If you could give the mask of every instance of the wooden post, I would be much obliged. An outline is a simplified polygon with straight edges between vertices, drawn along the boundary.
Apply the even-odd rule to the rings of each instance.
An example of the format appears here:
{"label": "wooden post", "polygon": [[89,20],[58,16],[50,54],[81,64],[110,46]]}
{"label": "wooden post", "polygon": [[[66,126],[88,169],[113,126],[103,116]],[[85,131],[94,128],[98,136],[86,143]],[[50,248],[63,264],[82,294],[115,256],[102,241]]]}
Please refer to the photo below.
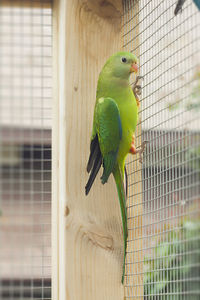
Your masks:
{"label": "wooden post", "polygon": [[109,179],[109,183],[103,186],[98,177],[88,197],[85,196],[85,186],[88,176],[86,172],[86,165],[89,153],[90,138],[97,80],[100,71],[104,63],[109,56],[121,48],[121,19],[122,9],[121,0],[110,0],[106,1],[98,0],[57,0],[54,4],[54,80],[55,84],[54,95],[53,154],[53,194],[52,215],[53,253],[52,264],[53,292],[52,299],[57,300],[119,300],[124,299],[124,289],[121,283],[123,256],[122,224],[116,189],[112,178]]}

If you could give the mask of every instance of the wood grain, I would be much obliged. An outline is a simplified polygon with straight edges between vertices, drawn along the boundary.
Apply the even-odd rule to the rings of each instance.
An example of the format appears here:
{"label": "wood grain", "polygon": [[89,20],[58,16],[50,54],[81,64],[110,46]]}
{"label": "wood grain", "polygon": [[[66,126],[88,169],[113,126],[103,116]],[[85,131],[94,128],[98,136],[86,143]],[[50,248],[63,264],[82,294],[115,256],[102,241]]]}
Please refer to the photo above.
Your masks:
{"label": "wood grain", "polygon": [[[58,264],[53,279],[55,283],[53,291],[53,300],[99,300],[106,299],[113,300],[124,299],[124,288],[121,283],[123,256],[122,226],[117,194],[112,177],[104,187],[98,177],[88,197],[84,193],[84,189],[88,176],[86,172],[86,165],[88,157],[97,79],[102,66],[109,56],[121,48],[121,17],[122,9],[120,0],[102,1],[61,0],[55,2],[54,15],[54,25],[56,29],[56,35],[54,48],[55,70],[55,78],[57,85],[54,99],[55,111],[58,115],[54,120],[54,181],[54,192],[53,207],[56,211],[53,218],[54,236],[54,242],[58,241],[58,246],[54,248],[53,264]],[[54,223],[56,219],[60,222],[58,226]]]}
{"label": "wood grain", "polygon": [[[61,222],[64,222],[63,213],[60,207],[60,186],[59,184],[61,180],[59,180],[60,161],[59,144],[59,126],[61,126],[59,119],[60,94],[59,91],[59,66],[58,62],[59,50],[59,35],[58,8],[59,10],[58,2],[54,1],[53,10],[53,95],[52,112],[53,110],[52,119],[52,193],[51,220],[52,228],[51,235],[52,233],[51,239],[52,243],[51,244],[52,251],[51,252],[51,278],[52,282],[51,289],[52,299],[57,300],[61,299],[60,294],[60,287],[64,279],[60,279],[59,273],[60,259],[62,258],[59,254],[60,238],[59,231],[63,236],[63,231],[59,230]],[[64,248],[64,241],[61,236],[61,244]]]}

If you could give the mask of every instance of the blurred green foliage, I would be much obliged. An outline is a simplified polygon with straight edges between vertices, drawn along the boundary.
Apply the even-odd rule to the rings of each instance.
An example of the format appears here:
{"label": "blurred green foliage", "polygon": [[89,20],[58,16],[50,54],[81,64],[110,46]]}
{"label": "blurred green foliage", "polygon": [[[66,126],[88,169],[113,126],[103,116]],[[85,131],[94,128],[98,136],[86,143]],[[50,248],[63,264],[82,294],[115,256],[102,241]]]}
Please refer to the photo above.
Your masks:
{"label": "blurred green foliage", "polygon": [[189,161],[189,165],[192,169],[196,169],[197,170],[200,172],[200,146],[198,145],[191,147],[187,152],[187,161]]}
{"label": "blurred green foliage", "polygon": [[[200,220],[182,220],[182,222],[179,226],[179,228],[171,229],[168,233],[164,233],[158,240],[154,241],[156,246],[152,245],[152,252],[145,256],[144,263],[144,300],[200,300]],[[173,167],[181,162],[183,167],[192,169],[199,173],[200,167],[200,157],[199,134],[198,132],[195,137],[193,133],[193,143],[185,151],[185,145],[179,152],[176,147],[177,156],[174,157],[173,166],[165,160],[165,164]],[[195,84],[192,88],[190,100],[184,103],[185,110],[197,112],[200,110],[200,70],[198,70],[194,76]],[[177,99],[177,101],[168,104],[168,109],[172,111],[180,108],[181,99]],[[168,145],[162,150],[166,154],[168,150]]]}
{"label": "blurred green foliage", "polygon": [[173,230],[164,236],[162,240],[158,241],[156,246],[148,257],[145,257],[144,264],[144,299],[153,300],[159,299],[166,300],[199,300],[200,298],[200,221],[187,221],[189,220],[183,222],[178,230]]}

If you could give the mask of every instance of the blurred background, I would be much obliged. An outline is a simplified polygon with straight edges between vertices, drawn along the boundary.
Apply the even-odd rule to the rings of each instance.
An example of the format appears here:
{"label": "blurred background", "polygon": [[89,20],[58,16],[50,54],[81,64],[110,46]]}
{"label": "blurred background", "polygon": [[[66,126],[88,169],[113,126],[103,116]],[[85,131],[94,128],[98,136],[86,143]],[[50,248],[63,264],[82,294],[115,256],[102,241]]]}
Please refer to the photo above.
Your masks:
{"label": "blurred background", "polygon": [[0,299],[51,299],[51,129],[52,85],[52,2],[45,0],[25,0],[17,1],[0,1]]}
{"label": "blurred background", "polygon": [[[145,76],[142,85],[141,105],[139,114],[140,120],[136,133],[138,148],[142,141],[148,141],[143,158],[143,165],[138,165],[138,157],[130,157],[127,165],[129,172],[129,194],[128,201],[129,237],[127,259],[127,272],[125,290],[127,299],[176,300],[200,300],[200,12],[192,0],[185,1],[179,14],[175,17],[174,12],[178,0],[143,0],[137,1],[125,0],[124,4],[123,27],[123,45],[125,49],[138,55],[140,63],[140,75]],[[140,231],[140,238],[136,237]]]}

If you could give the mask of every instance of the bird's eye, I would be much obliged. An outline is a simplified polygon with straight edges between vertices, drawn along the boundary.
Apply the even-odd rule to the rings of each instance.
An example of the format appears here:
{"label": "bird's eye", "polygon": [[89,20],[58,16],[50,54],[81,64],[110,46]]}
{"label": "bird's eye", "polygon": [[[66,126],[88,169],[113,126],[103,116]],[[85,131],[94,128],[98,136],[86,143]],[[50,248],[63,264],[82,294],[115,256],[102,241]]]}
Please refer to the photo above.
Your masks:
{"label": "bird's eye", "polygon": [[124,57],[122,57],[121,60],[124,64],[125,63],[127,62],[127,59]]}

